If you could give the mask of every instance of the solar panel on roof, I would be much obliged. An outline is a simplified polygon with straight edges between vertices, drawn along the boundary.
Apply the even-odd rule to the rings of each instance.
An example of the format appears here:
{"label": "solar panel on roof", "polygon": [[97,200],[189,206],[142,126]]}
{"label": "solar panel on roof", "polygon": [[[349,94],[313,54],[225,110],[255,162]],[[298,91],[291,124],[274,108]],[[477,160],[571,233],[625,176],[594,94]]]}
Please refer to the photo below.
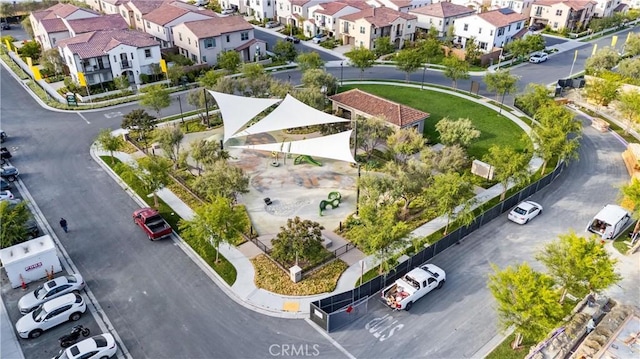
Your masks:
{"label": "solar panel on roof", "polygon": [[511,14],[515,12],[512,9],[508,8],[500,8],[502,9],[497,10],[501,13],[505,15]]}

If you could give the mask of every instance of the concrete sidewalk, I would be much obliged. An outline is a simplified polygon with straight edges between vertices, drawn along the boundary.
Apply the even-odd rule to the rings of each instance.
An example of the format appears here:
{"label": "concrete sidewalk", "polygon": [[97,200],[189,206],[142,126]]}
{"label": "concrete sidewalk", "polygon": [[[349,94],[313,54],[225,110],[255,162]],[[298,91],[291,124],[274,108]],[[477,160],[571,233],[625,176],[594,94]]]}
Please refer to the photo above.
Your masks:
{"label": "concrete sidewalk", "polygon": [[[362,272],[361,262],[352,265],[343,273],[338,282],[335,290],[331,293],[326,293],[310,296],[289,296],[273,293],[256,287],[254,283],[254,268],[249,259],[235,247],[223,244],[219,249],[221,254],[237,269],[237,279],[231,287],[224,281],[180,238],[175,238],[179,245],[209,276],[212,280],[236,302],[252,310],[268,315],[287,318],[304,318],[308,317],[311,302],[336,294],[353,289]],[[184,202],[168,189],[164,188],[158,192],[159,197],[164,201],[181,217],[185,219],[192,219],[195,213]],[[412,232],[412,237],[419,237],[426,236],[444,227],[447,221],[446,217],[439,217],[423,225]],[[126,190],[126,185],[99,157],[109,153],[99,150],[94,144],[91,148],[91,156]],[[498,107],[490,103],[484,98],[480,99],[440,88],[429,88],[429,90],[451,94],[484,105],[498,112]],[[477,206],[499,195],[502,190],[501,185],[495,185],[476,196]],[[515,110],[507,111],[503,110],[503,114],[519,126],[527,133],[532,129],[517,117],[522,115]],[[135,160],[132,155],[121,152],[117,152],[113,154],[123,162],[135,165]],[[369,256],[364,259],[365,271],[375,267],[379,264],[379,260],[374,256]],[[541,166],[542,160],[538,158],[533,158],[530,163],[530,168],[533,172]],[[146,206],[145,201],[130,190],[127,192],[142,206]],[[419,88],[420,85],[410,84],[386,83],[390,85]],[[381,82],[351,81],[350,84],[365,84],[369,83],[386,84]],[[116,130],[113,135],[121,135],[123,130]]]}

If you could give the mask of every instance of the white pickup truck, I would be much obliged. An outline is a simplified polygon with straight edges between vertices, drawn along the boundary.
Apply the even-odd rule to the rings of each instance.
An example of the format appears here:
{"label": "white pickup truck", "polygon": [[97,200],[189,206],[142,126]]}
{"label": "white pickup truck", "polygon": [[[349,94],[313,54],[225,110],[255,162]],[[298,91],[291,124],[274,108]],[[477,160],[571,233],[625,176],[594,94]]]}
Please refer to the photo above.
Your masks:
{"label": "white pickup truck", "polygon": [[439,289],[444,285],[446,278],[445,272],[440,268],[432,264],[426,264],[415,268],[386,288],[381,293],[382,299],[390,308],[397,310],[409,310],[416,301],[434,289]]}

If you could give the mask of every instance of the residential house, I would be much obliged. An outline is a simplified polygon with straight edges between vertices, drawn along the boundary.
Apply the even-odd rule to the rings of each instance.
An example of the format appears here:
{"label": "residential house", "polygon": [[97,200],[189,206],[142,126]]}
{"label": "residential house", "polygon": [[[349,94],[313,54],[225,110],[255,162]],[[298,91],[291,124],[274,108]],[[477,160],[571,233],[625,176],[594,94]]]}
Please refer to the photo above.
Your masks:
{"label": "residential house", "polygon": [[342,39],[343,43],[355,46],[360,46],[372,50],[375,48],[375,39],[381,37],[390,37],[390,41],[398,48],[402,47],[405,41],[410,41],[414,39],[417,22],[417,16],[401,12],[384,7],[379,8],[369,8],[362,11],[344,16],[340,19],[338,30],[338,34]]}
{"label": "residential house", "polygon": [[68,20],[90,18],[94,18],[99,16],[99,14],[91,10],[79,8],[70,4],[59,3],[44,10],[36,11],[32,12],[29,16],[30,22],[34,33],[34,37],[37,42],[41,44],[43,50],[47,50],[53,48],[59,40],[65,39],[70,37],[69,32],[63,20]]}
{"label": "residential house", "polygon": [[597,4],[595,1],[585,0],[538,0],[533,4],[531,14],[531,24],[540,24],[547,26],[556,31],[567,29],[570,31],[576,31],[586,27],[595,14],[595,8]]}
{"label": "residential house", "polygon": [[608,17],[612,16],[616,8],[621,4],[621,0],[595,0],[597,3],[594,16],[601,18]]}
{"label": "residential house", "polygon": [[491,0],[435,0],[432,2],[439,2],[446,1],[450,2],[454,4],[464,6],[476,10],[477,14],[488,9],[491,7]]}
{"label": "residential house", "polygon": [[228,17],[220,17],[201,20],[184,22],[173,27],[175,45],[181,54],[199,64],[205,63],[214,66],[217,62],[217,57],[221,52],[233,50],[239,52],[242,60],[246,62],[254,61],[257,53],[266,54],[266,43],[254,38],[254,27],[240,16],[230,16]]}
{"label": "residential house", "polygon": [[454,44],[457,44],[465,48],[468,41],[472,39],[477,44],[480,51],[484,53],[490,53],[494,51],[494,48],[501,48],[508,43],[515,39],[523,36],[527,31],[526,23],[527,18],[523,15],[505,8],[472,15],[457,19],[454,23]]}
{"label": "residential house", "polygon": [[309,9],[314,6],[319,4],[332,2],[332,0],[278,0],[275,9],[277,19],[284,24],[290,24],[296,27],[302,28],[305,19],[310,19],[309,13]]}
{"label": "residential house", "polygon": [[534,0],[491,0],[491,9],[509,8],[516,12],[524,15],[529,17]]}
{"label": "residential house", "polygon": [[223,9],[233,8],[242,13],[250,16],[254,16],[257,20],[261,21],[265,19],[277,19],[276,10],[276,3],[280,0],[220,0],[219,3]]}
{"label": "residential house", "polygon": [[123,17],[130,27],[144,32],[145,28],[143,16],[160,7],[166,1],[158,0],[157,1],[151,0],[132,0],[120,6],[121,10],[125,10],[125,14]]}
{"label": "residential house", "polygon": [[303,26],[306,36],[312,36],[319,33],[326,33],[332,38],[337,31],[338,19],[343,16],[355,13],[370,7],[372,7],[363,1],[334,1],[336,2],[323,3],[312,6],[309,9],[309,20],[306,20]]}
{"label": "residential house", "polygon": [[640,9],[640,0],[622,0],[622,4],[623,3],[628,5],[630,9]]}
{"label": "residential house", "polygon": [[144,31],[156,38],[160,43],[162,48],[174,47],[172,27],[185,22],[192,21],[209,19],[218,16],[209,10],[198,11],[198,12],[182,7],[183,3],[174,2],[172,3],[166,3],[146,14],[142,16],[145,26]]}
{"label": "residential house", "polygon": [[397,129],[408,128],[415,128],[419,133],[423,133],[425,120],[430,116],[430,114],[365,92],[358,89],[354,89],[328,97],[332,102],[333,111],[342,111],[345,117],[351,119],[355,119],[359,117],[369,118],[374,117],[379,117],[385,119],[388,125]]}
{"label": "residential house", "polygon": [[464,6],[458,5],[448,2],[439,2],[410,10],[409,14],[417,16],[417,27],[427,31],[432,28],[435,28],[438,32],[438,36],[445,36],[449,28],[453,26],[454,21],[458,18],[469,16],[475,14],[475,10],[469,8]]}
{"label": "residential house", "polygon": [[433,0],[368,0],[367,3],[374,7],[384,7],[392,9],[398,11],[402,12],[407,13],[411,10],[415,9],[431,4]]}
{"label": "residential house", "polygon": [[60,54],[68,68],[71,77],[78,82],[78,73],[82,71],[88,85],[93,85],[111,81],[117,76],[128,76],[130,83],[141,84],[140,74],[153,74],[161,59],[160,47],[157,41],[151,36],[135,30],[112,30],[110,31],[96,31],[81,34],[77,36],[59,41],[58,46]]}
{"label": "residential house", "polygon": [[120,14],[120,5],[121,5],[128,2],[128,0],[99,0],[100,10],[102,12],[106,14]]}

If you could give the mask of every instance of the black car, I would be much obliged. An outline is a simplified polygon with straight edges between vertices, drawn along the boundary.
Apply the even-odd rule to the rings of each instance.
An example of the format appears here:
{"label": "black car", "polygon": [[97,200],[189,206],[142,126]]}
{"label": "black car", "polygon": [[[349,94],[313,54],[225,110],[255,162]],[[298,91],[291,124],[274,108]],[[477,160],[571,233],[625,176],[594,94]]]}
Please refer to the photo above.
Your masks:
{"label": "black car", "polygon": [[2,191],[6,190],[10,190],[12,187],[10,183],[3,178],[1,179],[0,180],[1,186],[0,190]]}
{"label": "black car", "polygon": [[3,22],[1,27],[3,31],[4,30],[10,30],[11,28],[10,24],[9,24],[5,22]]}
{"label": "black car", "polygon": [[292,36],[287,36],[285,39],[286,41],[291,42],[295,44],[300,43],[300,39]]}
{"label": "black car", "polygon": [[1,168],[0,173],[0,177],[7,180],[7,181],[12,182],[16,180],[19,174],[18,169],[12,166],[5,166]]}
{"label": "black car", "polygon": [[1,149],[0,147],[0,155],[1,163],[4,164],[6,163],[6,160],[10,159],[12,156],[10,152],[6,147],[2,147]]}

